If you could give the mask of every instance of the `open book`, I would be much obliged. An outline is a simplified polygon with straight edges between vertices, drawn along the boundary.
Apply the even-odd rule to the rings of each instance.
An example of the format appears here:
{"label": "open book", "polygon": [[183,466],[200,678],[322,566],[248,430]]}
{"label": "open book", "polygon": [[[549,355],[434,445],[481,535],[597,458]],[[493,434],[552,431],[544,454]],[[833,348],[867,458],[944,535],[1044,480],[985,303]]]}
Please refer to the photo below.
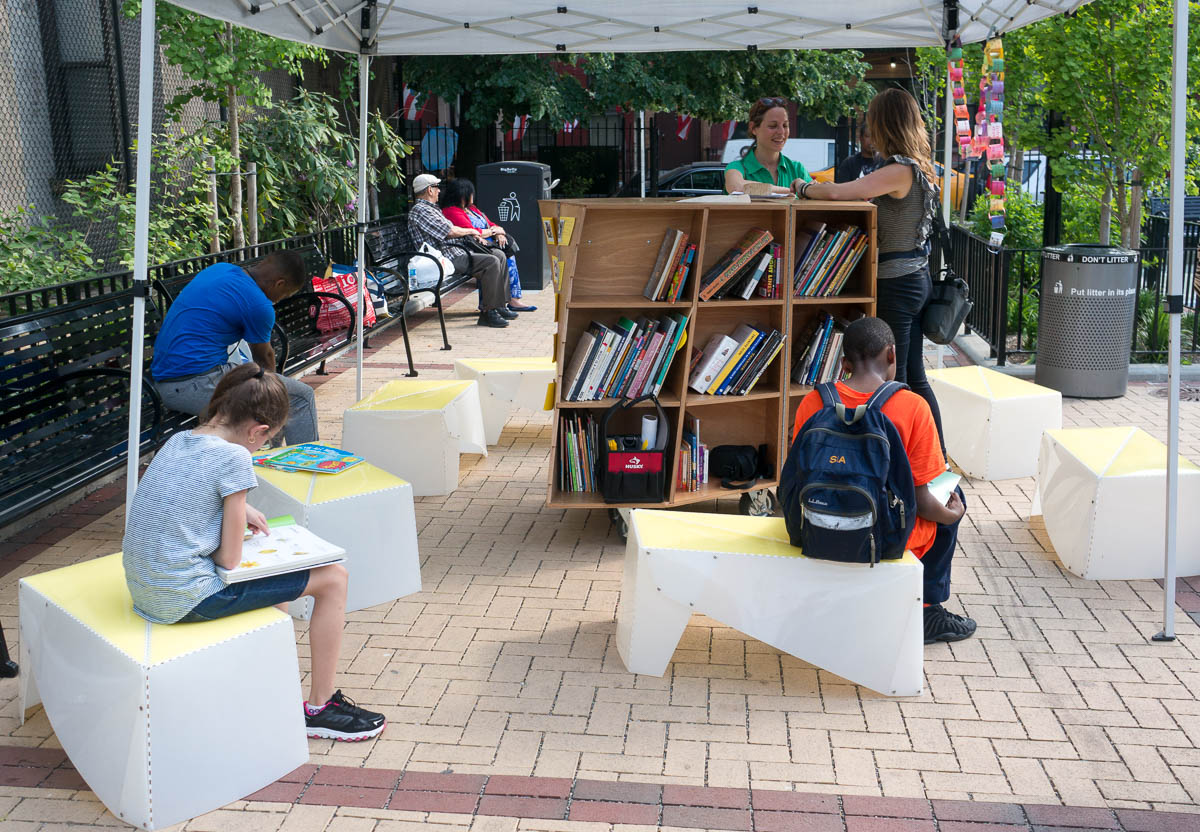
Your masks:
{"label": "open book", "polygon": [[345,550],[318,537],[307,529],[296,524],[291,515],[269,520],[270,535],[255,534],[251,536],[248,530],[243,543],[242,561],[231,571],[218,566],[216,571],[224,583],[229,584],[307,569],[344,561]]}
{"label": "open book", "polygon": [[255,457],[254,464],[279,470],[326,473],[338,473],[363,462],[363,458],[339,449],[314,443],[305,443],[299,445],[286,447],[280,450],[266,452]]}

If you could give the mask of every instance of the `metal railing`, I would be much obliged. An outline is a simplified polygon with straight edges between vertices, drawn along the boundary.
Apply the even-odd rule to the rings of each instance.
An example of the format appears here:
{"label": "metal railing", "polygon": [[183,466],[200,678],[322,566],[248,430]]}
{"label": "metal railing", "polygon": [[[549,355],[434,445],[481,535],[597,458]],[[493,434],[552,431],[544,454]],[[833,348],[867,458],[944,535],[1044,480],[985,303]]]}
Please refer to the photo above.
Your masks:
{"label": "metal railing", "polygon": [[[989,345],[991,355],[1001,367],[1019,355],[1022,361],[1036,354],[1039,300],[1042,276],[1041,249],[991,249],[984,239],[957,225],[951,228],[954,272],[967,281],[975,306],[967,321],[969,328]],[[1168,238],[1166,217],[1149,217],[1143,227],[1144,245],[1139,248],[1138,295],[1130,354],[1131,362],[1158,363],[1166,361],[1167,319],[1164,302],[1167,285]],[[1200,223],[1185,223],[1184,308],[1181,349],[1185,357],[1200,360],[1200,315],[1196,315],[1200,302],[1196,282],[1197,250],[1200,245]]]}
{"label": "metal railing", "polygon": [[[229,261],[242,261],[267,254],[273,251],[310,245],[315,245],[336,262],[347,264],[354,263],[356,248],[354,225],[330,228],[308,234],[265,242],[239,249],[232,249],[154,265],[147,270],[150,282],[196,271],[218,262]],[[0,295],[0,318],[10,318],[34,313],[130,288],[133,282],[132,272],[127,270],[102,274],[79,280]],[[391,221],[391,217],[377,222]]]}

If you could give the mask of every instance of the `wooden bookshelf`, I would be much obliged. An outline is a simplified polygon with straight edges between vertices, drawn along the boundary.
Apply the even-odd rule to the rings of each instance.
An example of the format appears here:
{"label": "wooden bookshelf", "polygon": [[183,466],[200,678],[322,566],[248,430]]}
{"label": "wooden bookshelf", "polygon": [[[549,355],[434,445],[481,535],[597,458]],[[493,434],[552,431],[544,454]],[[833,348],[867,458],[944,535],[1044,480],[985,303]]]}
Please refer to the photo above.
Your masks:
{"label": "wooden bookshelf", "polygon": [[[556,294],[556,400],[547,506],[559,508],[611,508],[598,493],[563,492],[557,487],[560,413],[602,413],[617,400],[563,402],[562,376],[581,335],[592,320],[611,326],[620,316],[687,314],[687,342],[674,357],[658,399],[667,417],[669,476],[666,501],[622,506],[664,508],[739,494],[712,480],[698,491],[685,491],[677,482],[677,456],[687,418],[699,418],[701,440],[711,449],[726,444],[765,446],[775,477],[746,490],[775,487],[788,449],[792,414],[807,388],[789,382],[797,347],[791,334],[822,308],[842,317],[854,310],[874,314],[876,249],[875,208],[869,203],[814,202],[730,204],[673,202],[668,200],[566,200],[541,201],[541,214],[556,230],[573,221],[569,240],[546,239],[553,264],[561,263],[562,280]],[[687,372],[694,350],[701,350],[713,332],[731,333],[741,323],[778,328],[785,336],[783,349],[749,394],[742,396],[701,395],[687,389]],[[854,223],[868,232],[870,245],[839,296],[828,298],[793,298],[792,275],[795,269],[797,227],[812,217],[828,223]],[[784,272],[780,286],[781,298],[698,300],[698,278],[753,226],[768,229],[783,249]],[[675,303],[648,301],[642,294],[668,227],[683,230],[697,246],[696,260],[681,299]],[[616,431],[635,430],[635,417],[631,411]]]}

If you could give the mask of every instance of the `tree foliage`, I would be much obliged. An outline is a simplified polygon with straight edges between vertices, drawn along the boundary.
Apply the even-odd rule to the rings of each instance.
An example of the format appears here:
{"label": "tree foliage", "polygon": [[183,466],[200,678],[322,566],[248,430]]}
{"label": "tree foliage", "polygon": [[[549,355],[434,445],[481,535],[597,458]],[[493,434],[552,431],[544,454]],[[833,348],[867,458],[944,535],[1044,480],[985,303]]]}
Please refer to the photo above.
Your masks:
{"label": "tree foliage", "polygon": [[562,61],[531,55],[463,56],[422,56],[405,59],[403,71],[408,85],[452,101],[462,94],[470,94],[462,116],[476,127],[482,127],[502,116],[526,115],[556,123],[602,113],[613,107],[684,113],[710,120],[744,118],[750,102],[764,95],[788,97],[798,103],[801,117],[823,119],[830,123],[869,101],[873,90],[862,81],[866,67],[857,51],[788,50],[744,52],[599,53],[574,56]]}

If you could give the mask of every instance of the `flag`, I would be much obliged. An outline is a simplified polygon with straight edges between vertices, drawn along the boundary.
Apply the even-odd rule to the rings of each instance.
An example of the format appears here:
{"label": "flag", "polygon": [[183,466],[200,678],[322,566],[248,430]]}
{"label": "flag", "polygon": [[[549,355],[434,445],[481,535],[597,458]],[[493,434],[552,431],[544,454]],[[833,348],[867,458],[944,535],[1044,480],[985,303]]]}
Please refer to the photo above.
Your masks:
{"label": "flag", "polygon": [[404,117],[409,120],[415,120],[419,118],[424,111],[427,100],[418,107],[417,104],[419,95],[405,85],[403,92],[403,101],[402,108],[404,112]]}
{"label": "flag", "polygon": [[687,139],[693,121],[693,117],[689,115],[679,115],[677,118],[677,136],[679,140],[684,141]]}
{"label": "flag", "polygon": [[528,125],[529,119],[529,115],[519,116],[514,117],[512,129],[510,134],[511,138],[514,143],[521,141]]}
{"label": "flag", "polygon": [[732,138],[736,128],[737,122],[736,120],[731,120],[719,126],[718,131],[718,137],[727,142]]}
{"label": "flag", "polygon": [[563,132],[572,133],[579,124],[579,119],[575,119],[570,121],[565,121],[563,125]]}

